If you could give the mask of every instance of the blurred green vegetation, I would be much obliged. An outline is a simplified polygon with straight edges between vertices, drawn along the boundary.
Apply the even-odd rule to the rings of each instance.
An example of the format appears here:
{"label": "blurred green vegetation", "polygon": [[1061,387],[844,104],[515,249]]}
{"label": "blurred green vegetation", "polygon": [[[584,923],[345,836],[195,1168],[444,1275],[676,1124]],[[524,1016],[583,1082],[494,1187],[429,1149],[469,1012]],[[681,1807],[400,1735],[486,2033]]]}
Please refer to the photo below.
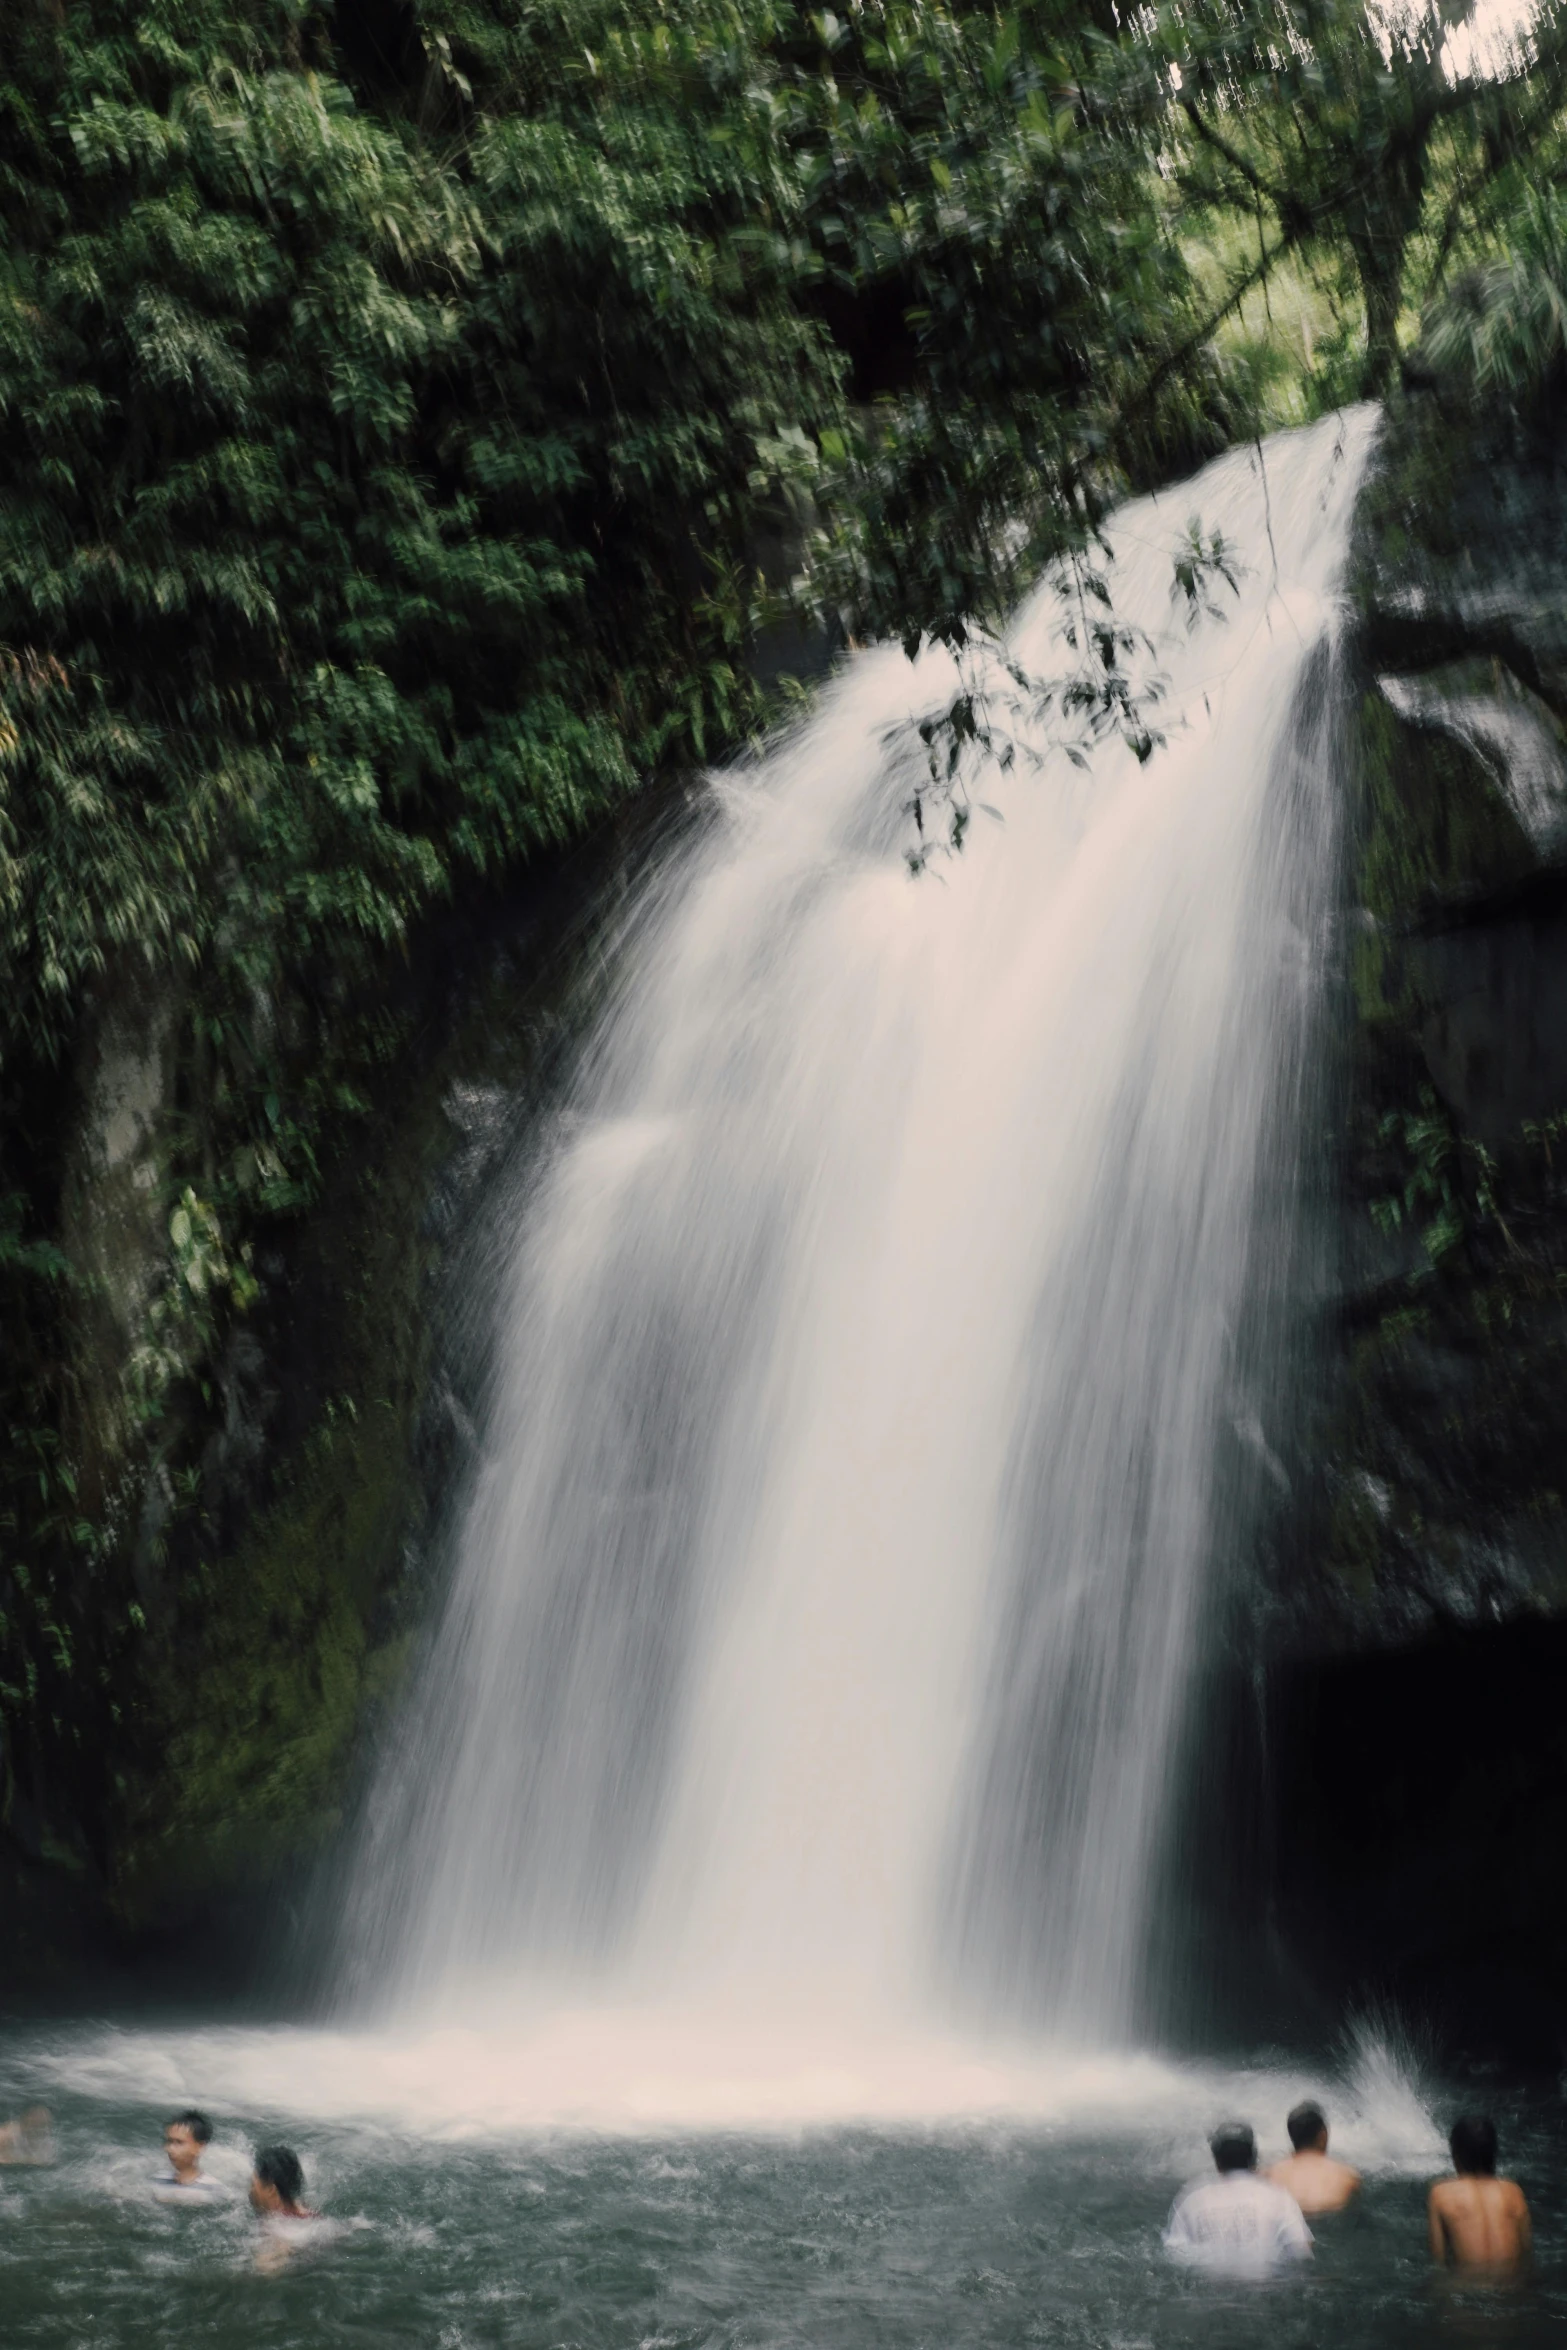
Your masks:
{"label": "blurred green vegetation", "polygon": [[1454,311],[1474,311],[1477,266],[1495,309],[1507,276],[1514,312],[1524,298],[1513,256],[1523,258],[1534,313],[1525,348],[1513,331],[1511,381],[1520,392],[1539,382],[1550,332],[1539,287],[1557,264],[1550,220],[1567,163],[1562,117],[1567,94],[1567,18],[1549,1],[1503,37],[1495,12],[1448,5],[1386,6],[1375,0],[1182,1],[1161,16],[1157,42],[1174,74],[1176,138],[1165,165],[1205,292],[1229,303],[1220,345],[1264,387],[1267,414],[1285,422],[1360,394],[1386,395],[1425,319],[1423,362],[1449,378],[1474,365],[1454,335]]}
{"label": "blurred green vegetation", "polygon": [[[1450,9],[1337,0],[1180,0],[1131,16],[1107,0],[845,0],[836,10],[737,0],[13,0],[0,56],[0,1137],[0,1812],[60,1785],[68,1830],[104,1856],[117,1777],[158,1672],[163,1565],[199,1509],[232,1331],[266,1304],[268,1242],[315,1211],[410,1047],[394,981],[433,913],[561,848],[657,775],[721,755],[768,724],[779,704],[755,648],[782,617],[826,649],[875,634],[968,645],[1053,563],[1087,564],[1109,505],[1259,431],[1394,383],[1401,349],[1479,398],[1547,399],[1562,370],[1563,15],[1552,0],[1525,46],[1486,75],[1452,67]],[[113,1234],[92,1216],[113,1081],[152,1090]],[[1084,638],[1095,714],[1143,739],[1113,619]],[[107,1023],[132,1001],[157,1039],[157,1079],[116,1069]],[[328,1747],[341,1753],[356,1697],[339,1675]],[[350,1609],[331,1645],[358,1654]]]}

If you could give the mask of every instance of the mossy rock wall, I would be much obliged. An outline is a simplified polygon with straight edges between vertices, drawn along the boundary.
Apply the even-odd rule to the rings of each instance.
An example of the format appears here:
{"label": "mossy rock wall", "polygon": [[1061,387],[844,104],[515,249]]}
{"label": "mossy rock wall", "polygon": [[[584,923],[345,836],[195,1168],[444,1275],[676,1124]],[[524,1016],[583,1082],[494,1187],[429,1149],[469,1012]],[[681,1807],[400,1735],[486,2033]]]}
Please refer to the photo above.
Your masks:
{"label": "mossy rock wall", "polygon": [[74,1381],[80,1456],[100,1459],[119,1538],[83,1566],[85,1617],[98,1587],[127,1594],[133,1625],[83,1694],[77,1749],[99,1778],[88,1790],[16,1773],[0,1845],[0,1991],[48,1998],[69,1959],[107,1959],[125,1983],[175,1934],[207,1951],[215,1989],[274,1963],[315,1864],[334,1855],[436,1594],[448,1514],[471,1457],[492,1316],[467,1317],[463,1271],[605,978],[600,941],[616,900],[686,796],[666,789],[505,894],[479,892],[416,939],[389,981],[396,1042],[308,1212],[275,1221],[257,1244],[255,1303],[227,1313],[208,1351],[143,1438],[126,1422],[124,1368],[167,1270],[171,1156],[180,1126],[167,1042],[179,1008],[155,1007],[139,1058],[118,1031],[92,1041],[60,1187],[81,1261],[106,1268],[61,1323],[91,1376]]}
{"label": "mossy rock wall", "polygon": [[634,842],[629,826],[605,837],[510,902],[471,907],[463,924],[427,941],[422,1015],[355,1150],[337,1171],[327,1197],[270,1269],[269,1309],[256,1328],[236,1327],[224,1363],[229,1405],[207,1444],[207,1541],[183,1540],[178,1588],[142,1661],[136,1758],[115,1803],[106,1891],[116,1918],[137,1932],[298,1883],[338,1836],[432,1600],[447,1509],[466,1468],[486,1336],[464,1323],[461,1267],[475,1228],[556,1078],[575,1003],[592,988],[580,958],[588,907],[612,895]]}

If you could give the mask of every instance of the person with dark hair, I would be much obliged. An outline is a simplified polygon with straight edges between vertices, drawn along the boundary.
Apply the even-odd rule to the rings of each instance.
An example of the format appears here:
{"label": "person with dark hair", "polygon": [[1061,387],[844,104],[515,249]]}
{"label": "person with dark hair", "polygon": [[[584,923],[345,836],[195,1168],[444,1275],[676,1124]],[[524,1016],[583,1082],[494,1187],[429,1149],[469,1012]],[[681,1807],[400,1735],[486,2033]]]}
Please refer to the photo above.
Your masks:
{"label": "person with dark hair", "polygon": [[267,2219],[312,2219],[317,2215],[302,2205],[303,2179],[302,2166],[296,2152],[282,2144],[257,2149],[249,2192],[250,2202],[258,2214]]}
{"label": "person with dark hair", "polygon": [[224,2187],[201,2170],[201,2158],[212,2137],[212,2126],[206,2115],[197,2109],[186,2109],[165,2122],[163,2137],[169,2172],[155,2179],[154,2190],[159,2200],[173,2204],[210,2202],[226,2195]]}
{"label": "person with dark hair", "polygon": [[1500,2271],[1514,2268],[1532,2249],[1532,2227],[1527,2201],[1516,2182],[1496,2177],[1497,2131],[1490,2116],[1463,2115],[1455,2123],[1448,2139],[1455,2173],[1433,2184],[1428,2197],[1429,2242],[1433,2258],[1440,2264]]}
{"label": "person with dark hair", "polygon": [[298,2155],[286,2145],[276,2144],[257,2148],[248,2197],[261,2223],[261,2240],[256,2253],[256,2267],[263,2272],[278,2273],[306,2243],[328,2231],[315,2212],[303,2205],[303,2171]]}
{"label": "person with dark hair", "polygon": [[1288,2115],[1286,2125],[1293,2153],[1267,2169],[1266,2178],[1291,2194],[1304,2214],[1317,2215],[1342,2209],[1358,2192],[1361,2176],[1351,2166],[1328,2156],[1328,2122],[1319,2104],[1309,2100],[1297,2104]]}
{"label": "person with dark hair", "polygon": [[1284,2189],[1256,2175],[1256,2137],[1248,2124],[1226,2121],[1215,2130],[1209,2142],[1218,2177],[1192,2183],[1176,2198],[1162,2238],[1168,2254],[1181,2261],[1234,2274],[1269,2275],[1288,2262],[1311,2255],[1312,2239],[1297,2202]]}

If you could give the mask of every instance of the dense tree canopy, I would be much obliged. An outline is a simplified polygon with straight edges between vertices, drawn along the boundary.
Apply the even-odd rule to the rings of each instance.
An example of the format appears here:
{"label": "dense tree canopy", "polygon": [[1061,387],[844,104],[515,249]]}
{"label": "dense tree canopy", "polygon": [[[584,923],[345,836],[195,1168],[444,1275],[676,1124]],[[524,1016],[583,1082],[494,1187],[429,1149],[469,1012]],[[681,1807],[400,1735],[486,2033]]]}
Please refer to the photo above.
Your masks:
{"label": "dense tree canopy", "polygon": [[190,3],[21,12],[5,85],[4,501],[0,509],[0,678],[7,742],[0,1016],[11,1044],[59,1045],[117,951],[198,967],[216,938],[252,993],[309,953],[386,943],[459,869],[492,870],[571,830],[651,766],[735,740],[758,711],[742,656],[759,608],[752,544],[770,505],[814,500],[818,593],[849,629],[960,630],[1092,521],[1121,434],[1147,452],[1149,420],[1124,415],[1126,393],[1186,292],[1134,119],[1095,112],[1043,13],[881,8],[807,20],[752,7],[501,6],[410,14],[391,62],[321,14]]}

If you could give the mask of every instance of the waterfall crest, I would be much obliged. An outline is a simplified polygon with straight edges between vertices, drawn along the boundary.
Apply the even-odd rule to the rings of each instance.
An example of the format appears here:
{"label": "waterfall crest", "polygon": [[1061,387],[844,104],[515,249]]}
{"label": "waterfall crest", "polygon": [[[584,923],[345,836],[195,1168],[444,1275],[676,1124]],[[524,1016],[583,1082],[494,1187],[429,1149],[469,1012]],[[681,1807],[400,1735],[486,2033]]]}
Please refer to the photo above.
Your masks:
{"label": "waterfall crest", "polygon": [[[520,1184],[506,1262],[493,1270],[502,1341],[491,1415],[429,1664],[386,1770],[345,1927],[361,1973],[397,2003],[471,1999],[476,1984],[807,2012],[1017,2015],[1102,2044],[1135,2032],[1153,1860],[1224,1496],[1216,1467],[1247,1300],[1279,1279],[1317,953],[1331,909],[1337,821],[1330,704],[1335,592],[1375,416],[1363,409],[1222,459],[1185,488],[1127,507],[1111,531],[1116,610],[1158,639],[1167,744],[1143,765],[1118,745],[987,775],[964,853],[915,879],[902,858],[909,779],[888,730],[942,698],[945,655],[856,657],[801,732],[756,766],[713,780],[711,821],[652,874],[611,946],[614,992]],[[1171,552],[1194,513],[1245,565],[1224,616],[1189,627],[1171,600]],[[1016,651],[1041,673],[1055,667],[1056,600],[1044,591],[1018,617]]]}

